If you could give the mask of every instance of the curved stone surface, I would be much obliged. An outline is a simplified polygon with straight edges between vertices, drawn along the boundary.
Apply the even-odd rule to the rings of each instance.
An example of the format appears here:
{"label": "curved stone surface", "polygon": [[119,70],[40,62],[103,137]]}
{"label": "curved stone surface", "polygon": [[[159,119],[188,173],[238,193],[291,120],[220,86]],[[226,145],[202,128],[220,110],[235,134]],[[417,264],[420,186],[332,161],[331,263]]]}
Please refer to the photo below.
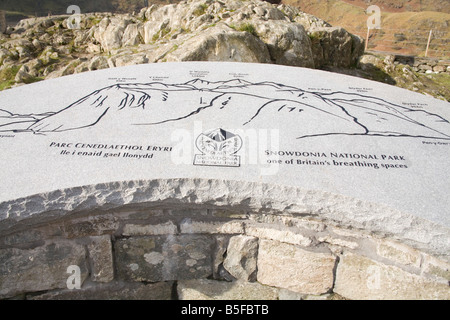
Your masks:
{"label": "curved stone surface", "polygon": [[448,259],[450,232],[448,185],[450,181],[448,162],[450,139],[450,111],[448,103],[390,86],[361,79],[316,70],[268,65],[233,63],[198,63],[143,65],[103,70],[46,81],[0,92],[0,181],[0,229],[2,233],[74,215],[129,206],[161,207],[168,206],[221,207],[246,209],[256,212],[288,212],[316,217],[330,223],[387,235]]}
{"label": "curved stone surface", "polygon": [[6,233],[10,231],[61,219],[67,219],[80,214],[118,209],[126,207],[135,208],[193,207],[226,208],[265,213],[293,213],[317,218],[329,223],[395,237],[418,248],[448,259],[448,244],[450,240],[448,228],[421,218],[395,210],[386,206],[327,192],[307,190],[295,187],[251,182],[207,179],[163,179],[159,180],[150,180],[115,182],[60,190],[0,203],[0,232]]}

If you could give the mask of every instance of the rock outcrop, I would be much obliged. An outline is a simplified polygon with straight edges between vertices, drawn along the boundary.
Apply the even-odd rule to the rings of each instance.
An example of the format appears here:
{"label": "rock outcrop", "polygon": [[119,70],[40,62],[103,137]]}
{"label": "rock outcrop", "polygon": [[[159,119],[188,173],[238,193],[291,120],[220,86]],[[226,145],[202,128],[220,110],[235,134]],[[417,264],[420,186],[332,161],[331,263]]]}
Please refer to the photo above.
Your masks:
{"label": "rock outcrop", "polygon": [[221,1],[201,0],[190,0],[168,5],[153,5],[134,15],[104,13],[82,14],[78,25],[68,21],[68,16],[57,16],[27,19],[23,20],[0,36],[0,72],[7,69],[15,76],[11,79],[1,79],[4,87],[98,69],[135,64],[171,61],[231,61],[279,64],[312,68],[328,66],[345,68],[355,64],[363,51],[363,40],[338,27],[332,27],[326,22],[290,6],[273,4],[257,0],[244,1],[228,0]]}

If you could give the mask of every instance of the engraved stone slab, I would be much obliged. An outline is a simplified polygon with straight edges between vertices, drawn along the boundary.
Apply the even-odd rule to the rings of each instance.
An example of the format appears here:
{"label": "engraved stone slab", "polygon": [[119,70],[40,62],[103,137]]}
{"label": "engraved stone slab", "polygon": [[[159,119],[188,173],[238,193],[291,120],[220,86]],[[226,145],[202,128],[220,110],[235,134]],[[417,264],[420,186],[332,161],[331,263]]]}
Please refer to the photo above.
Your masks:
{"label": "engraved stone slab", "polygon": [[[414,227],[415,240],[426,244],[434,235],[427,230],[436,230],[435,242],[441,252],[448,251],[450,225],[448,187],[450,183],[449,159],[450,153],[450,103],[402,89],[358,78],[316,70],[263,64],[191,62],[141,65],[102,70],[49,80],[0,92],[0,229],[43,210],[54,216],[69,211],[155,200],[176,199],[187,202],[227,205],[246,204],[255,207],[265,199],[274,199],[272,208],[317,214],[331,220],[356,222],[363,226],[370,226],[371,215],[378,215],[375,229],[385,229],[392,233],[409,233]],[[165,180],[173,184],[166,188]]]}

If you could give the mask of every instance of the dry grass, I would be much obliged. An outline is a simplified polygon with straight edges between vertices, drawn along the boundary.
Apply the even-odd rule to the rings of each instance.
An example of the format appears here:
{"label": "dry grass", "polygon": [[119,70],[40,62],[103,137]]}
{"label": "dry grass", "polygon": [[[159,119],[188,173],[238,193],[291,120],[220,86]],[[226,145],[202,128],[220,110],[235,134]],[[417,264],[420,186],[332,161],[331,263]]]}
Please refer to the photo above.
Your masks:
{"label": "dry grass", "polygon": [[[373,50],[398,52],[404,54],[423,55],[425,50],[428,38],[429,30],[433,29],[432,42],[431,40],[429,55],[441,58],[450,58],[450,29],[448,26],[450,19],[450,14],[441,12],[427,11],[421,12],[381,12],[381,30],[371,30],[372,35],[369,42],[369,48]],[[356,34],[365,38],[367,33],[367,25],[366,21],[369,16],[365,13],[365,9],[339,0],[328,0],[317,2],[317,0],[283,0],[283,3],[293,5],[326,21],[335,26],[339,26],[343,27],[352,33]]]}

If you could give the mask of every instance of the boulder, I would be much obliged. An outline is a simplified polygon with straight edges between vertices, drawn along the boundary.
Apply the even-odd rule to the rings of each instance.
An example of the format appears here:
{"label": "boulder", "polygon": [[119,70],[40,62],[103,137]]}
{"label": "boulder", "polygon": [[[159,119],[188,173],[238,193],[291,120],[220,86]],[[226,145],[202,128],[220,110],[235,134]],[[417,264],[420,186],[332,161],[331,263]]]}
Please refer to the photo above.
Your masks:
{"label": "boulder", "polygon": [[57,78],[63,76],[70,75],[75,73],[75,69],[83,62],[79,59],[76,59],[69,62],[69,63],[62,67],[50,73],[46,76],[46,79],[52,79]]}
{"label": "boulder", "polygon": [[167,19],[161,22],[149,21],[144,24],[142,32],[143,36],[142,36],[145,44],[149,44],[157,40],[170,31],[170,29],[168,26],[170,21]]}
{"label": "boulder", "polygon": [[227,255],[224,261],[224,268],[233,276],[238,279],[246,281],[255,281],[256,279],[257,262],[258,238],[249,236],[239,235],[240,236],[235,236],[230,239],[227,251]]}
{"label": "boulder", "polygon": [[27,74],[28,72],[31,76],[36,77],[39,75],[39,70],[43,65],[42,60],[40,59],[35,59],[31,60],[22,66],[25,67],[28,69]]}
{"label": "boulder", "polygon": [[381,68],[383,64],[382,60],[377,57],[370,54],[365,54],[360,57],[358,61],[358,67],[365,71],[374,70],[378,68]]}
{"label": "boulder", "polygon": [[0,48],[0,65],[2,65],[4,60],[10,56],[11,54],[9,50],[4,49]]}
{"label": "boulder", "polygon": [[129,24],[126,28],[123,35],[122,41],[122,45],[125,46],[134,46],[139,44],[142,43],[142,38],[140,30],[142,25],[138,24]]}
{"label": "boulder", "polygon": [[314,68],[314,61],[311,46],[311,42],[303,26],[297,23],[288,23],[284,21],[269,21],[256,24],[256,30],[258,35],[266,44],[269,50],[272,59],[275,63],[284,65]]}
{"label": "boulder", "polygon": [[87,43],[91,43],[91,36],[89,30],[80,30],[76,29],[72,31],[74,35],[73,40],[73,45],[76,46],[82,46],[86,44]]}
{"label": "boulder", "polygon": [[37,39],[33,39],[32,44],[33,45],[35,49],[40,50],[44,47],[43,46],[41,42]]}
{"label": "boulder", "polygon": [[29,40],[25,39],[15,39],[7,41],[1,45],[5,49],[13,49],[19,47],[31,47],[33,46],[31,42]]}
{"label": "boulder", "polygon": [[395,60],[395,55],[389,54],[391,55],[387,55],[384,60],[384,63],[387,65],[393,65]]}
{"label": "boulder", "polygon": [[438,66],[434,66],[433,69],[434,72],[439,72],[437,73],[445,72],[446,69],[445,66],[441,65],[436,65]]}
{"label": "boulder", "polygon": [[104,69],[109,67],[107,59],[103,56],[96,56],[90,60],[88,67],[89,70],[97,70]]}
{"label": "boulder", "polygon": [[323,27],[327,28],[332,27],[330,24],[325,21],[310,14],[302,12],[298,12],[292,19],[294,21],[303,25],[305,29],[316,28],[323,28]]}
{"label": "boulder", "polygon": [[310,35],[315,66],[318,68],[325,66],[342,67],[349,67],[357,61],[353,60],[354,43],[355,39],[344,28],[338,27],[314,27],[309,30],[309,35]]}
{"label": "boulder", "polygon": [[139,53],[137,54],[127,54],[121,55],[115,58],[114,62],[116,67],[120,67],[123,66],[140,64],[147,63],[149,61],[145,54],[146,53]]}
{"label": "boulder", "polygon": [[116,49],[122,47],[122,38],[125,31],[128,25],[132,21],[124,17],[117,16],[110,19],[107,17],[101,20],[99,24],[96,28],[94,32],[94,38],[100,43],[103,50],[107,52],[113,49]]}
{"label": "boulder", "polygon": [[166,61],[227,61],[244,62],[267,63],[271,62],[269,51],[265,45],[261,40],[250,33],[236,31],[224,24],[219,24],[194,37],[185,42],[175,50],[166,56]]}
{"label": "boulder", "polygon": [[18,83],[22,82],[26,82],[28,81],[33,77],[29,74],[29,70],[27,66],[25,65],[23,65],[16,74],[14,81]]}

